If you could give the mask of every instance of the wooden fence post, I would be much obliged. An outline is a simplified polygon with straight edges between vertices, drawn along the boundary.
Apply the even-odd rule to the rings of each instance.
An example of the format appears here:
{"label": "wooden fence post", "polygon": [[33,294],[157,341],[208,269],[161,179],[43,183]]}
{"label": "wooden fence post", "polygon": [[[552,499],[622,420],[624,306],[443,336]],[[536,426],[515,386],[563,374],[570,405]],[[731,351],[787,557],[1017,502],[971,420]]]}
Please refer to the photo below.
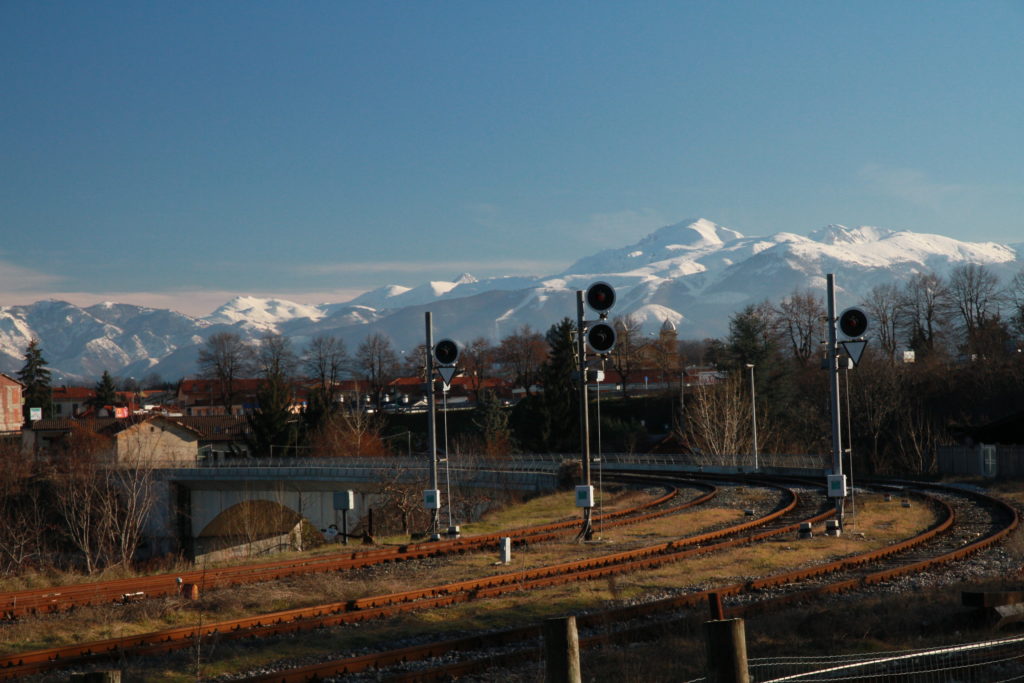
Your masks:
{"label": "wooden fence post", "polygon": [[543,631],[545,646],[546,670],[545,683],[581,683],[581,671],[580,667],[578,634],[574,615],[569,617],[551,618],[544,620]]}
{"label": "wooden fence post", "polygon": [[749,683],[750,679],[747,664],[744,619],[730,619],[704,622],[706,640],[707,674],[706,679],[708,683]]}
{"label": "wooden fence post", "polygon": [[120,683],[122,679],[120,670],[103,671],[80,673],[72,673],[70,679],[74,683]]}

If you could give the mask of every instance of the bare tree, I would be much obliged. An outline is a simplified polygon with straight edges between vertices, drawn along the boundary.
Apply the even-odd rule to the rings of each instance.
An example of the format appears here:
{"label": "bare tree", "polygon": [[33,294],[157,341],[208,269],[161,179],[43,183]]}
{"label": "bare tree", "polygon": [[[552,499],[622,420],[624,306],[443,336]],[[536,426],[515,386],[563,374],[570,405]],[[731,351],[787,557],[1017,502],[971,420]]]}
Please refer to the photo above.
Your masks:
{"label": "bare tree", "polygon": [[679,341],[678,346],[678,350],[681,366],[686,367],[692,365],[700,367],[709,364],[715,365],[713,360],[714,352],[712,346],[721,346],[721,340],[707,338],[702,340],[692,339],[684,339]]}
{"label": "bare tree", "polygon": [[113,520],[104,508],[106,497],[108,493],[107,482],[102,474],[103,459],[109,456],[111,444],[108,438],[96,433],[92,424],[75,424],[66,445],[66,453],[61,462],[62,469],[54,475],[55,491],[54,501],[58,511],[65,524],[64,531],[67,538],[80,555],[84,569],[89,575],[102,568],[108,555],[109,527]]}
{"label": "bare tree", "polygon": [[217,382],[220,401],[225,408],[226,413],[230,414],[238,394],[236,381],[245,377],[251,372],[253,356],[251,347],[238,334],[231,332],[222,332],[211,335],[199,350],[198,363],[201,377]]}
{"label": "bare tree", "polygon": [[638,369],[641,361],[644,342],[642,335],[642,323],[638,317],[631,314],[623,317],[615,317],[612,322],[616,333],[615,345],[609,358],[613,371],[620,377],[622,397],[628,397],[628,384],[630,376]]}
{"label": "bare tree", "polygon": [[426,383],[426,369],[427,349],[426,344],[421,343],[409,352],[403,352],[401,356],[401,363],[397,370],[402,377],[419,377],[423,383]]}
{"label": "bare tree", "polygon": [[265,380],[287,382],[294,378],[299,364],[299,360],[292,347],[291,340],[279,334],[267,334],[261,337],[255,351],[255,359],[258,371]]}
{"label": "bare tree", "polygon": [[311,402],[326,413],[332,412],[331,407],[335,405],[334,393],[338,384],[351,365],[351,361],[344,340],[332,336],[322,335],[311,339],[303,353],[302,362],[307,377],[315,383]]}
{"label": "bare tree", "polygon": [[469,389],[474,392],[476,402],[479,403],[486,380],[492,376],[493,370],[495,351],[486,338],[478,337],[472,341],[461,350],[459,363],[462,367],[468,381]]}
{"label": "bare tree", "polygon": [[112,553],[109,561],[127,568],[142,542],[145,525],[157,500],[155,488],[153,459],[159,448],[158,444],[143,441],[139,430],[134,431],[135,444],[127,449],[127,457],[104,469],[102,487],[107,492],[101,502],[102,514],[110,521],[101,526],[108,535],[105,545]]}
{"label": "bare tree", "polygon": [[942,327],[950,308],[949,290],[942,278],[933,273],[917,273],[908,280],[901,294],[898,314],[906,337],[911,348],[923,356],[939,350],[941,333],[945,331]]}
{"label": "bare tree", "polygon": [[872,326],[878,336],[879,345],[884,352],[890,363],[895,361],[898,344],[898,332],[900,328],[900,293],[898,287],[891,282],[874,286],[868,294],[863,303],[867,313],[872,321]]}
{"label": "bare tree", "polygon": [[0,574],[9,575],[39,567],[48,551],[46,542],[48,527],[43,487],[44,480],[34,461],[23,457],[15,443],[0,443]]}
{"label": "bare tree", "polygon": [[950,299],[962,322],[965,350],[969,353],[978,353],[981,334],[999,315],[999,307],[1002,302],[1003,294],[1000,290],[998,277],[990,270],[978,264],[969,263],[955,267],[950,275],[949,282]]}
{"label": "bare tree", "polygon": [[847,408],[855,421],[855,433],[868,439],[870,444],[866,455],[872,472],[877,473],[887,471],[884,443],[893,430],[893,423],[903,399],[899,371],[888,362],[875,360],[868,354],[861,362],[855,372],[845,371],[845,381],[849,383],[851,405]]}
{"label": "bare tree", "polygon": [[393,455],[381,436],[383,425],[378,416],[369,414],[359,409],[339,411],[333,414],[318,427],[310,437],[311,457],[383,457]]}
{"label": "bare tree", "polygon": [[161,448],[159,440],[142,439],[142,430],[136,430],[127,436],[130,440],[123,449],[116,450],[111,439],[95,431],[95,425],[86,423],[73,428],[60,469],[54,473],[55,505],[65,524],[65,535],[80,554],[86,572],[91,573],[108,566],[129,567],[141,543],[146,522],[157,500],[154,479],[154,459]]}
{"label": "bare tree", "polygon": [[509,381],[529,392],[531,386],[536,383],[540,368],[547,356],[547,345],[543,335],[525,324],[514,333],[502,339],[495,353],[495,359],[500,366],[503,374]]}
{"label": "bare tree", "polygon": [[398,366],[397,356],[388,337],[380,333],[371,333],[358,347],[356,355],[356,365],[358,370],[369,383],[374,394],[377,406],[381,404],[385,384],[394,376]]}
{"label": "bare tree", "polygon": [[[741,373],[731,373],[723,383],[696,386],[692,399],[687,406],[687,438],[694,448],[705,456],[714,456],[716,464],[737,464],[736,455],[751,452],[752,436],[751,401]],[[726,463],[722,457],[733,458],[732,463]]]}
{"label": "bare tree", "polygon": [[775,317],[774,326],[789,348],[791,356],[802,366],[807,366],[817,351],[822,334],[825,311],[821,297],[808,290],[802,291],[795,290],[774,309]]}
{"label": "bare tree", "polygon": [[[657,339],[648,344],[647,354],[652,364],[660,374],[662,382],[668,387],[673,387],[683,369],[679,353],[679,343],[675,325],[667,320],[660,329]],[[668,390],[675,393],[673,389]]]}
{"label": "bare tree", "polygon": [[422,506],[420,487],[408,481],[406,477],[406,470],[396,464],[390,471],[382,472],[377,480],[376,494],[381,498],[381,514],[377,517],[379,526],[387,530],[392,530],[397,522],[402,534],[408,535],[416,524],[427,526],[427,517]]}
{"label": "bare tree", "polygon": [[1011,322],[1019,341],[1024,338],[1024,269],[1021,269],[1012,279],[1007,289],[1006,295],[1012,306]]}
{"label": "bare tree", "polygon": [[936,417],[926,409],[920,396],[909,396],[897,406],[897,426],[895,431],[896,453],[899,463],[904,470],[917,474],[926,474],[932,472],[935,466],[935,449],[939,441],[941,431],[936,423]]}

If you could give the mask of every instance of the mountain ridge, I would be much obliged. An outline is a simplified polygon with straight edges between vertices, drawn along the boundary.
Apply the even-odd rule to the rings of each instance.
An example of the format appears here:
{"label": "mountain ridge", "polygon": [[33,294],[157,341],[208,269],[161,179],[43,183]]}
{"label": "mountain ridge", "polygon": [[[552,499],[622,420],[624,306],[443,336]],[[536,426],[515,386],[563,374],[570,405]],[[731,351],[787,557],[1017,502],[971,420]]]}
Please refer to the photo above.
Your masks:
{"label": "mountain ridge", "polygon": [[353,351],[367,334],[378,331],[391,337],[397,350],[410,350],[423,341],[423,311],[432,311],[436,333],[466,341],[481,336],[495,341],[526,324],[542,331],[564,317],[575,317],[575,290],[584,289],[595,280],[605,280],[617,288],[620,297],[612,315],[632,314],[655,332],[666,319],[676,325],[681,339],[725,335],[729,316],[744,305],[768,299],[776,301],[798,289],[824,290],[824,273],[835,273],[842,305],[855,305],[876,283],[904,281],[916,272],[933,271],[945,276],[956,265],[969,262],[990,266],[1004,281],[1023,266],[1021,245],[960,241],[945,236],[868,226],[827,225],[804,236],[784,231],[765,237],[751,237],[701,217],[662,227],[631,244],[582,257],[557,275],[477,278],[465,272],[448,281],[431,281],[412,287],[394,284],[375,289],[342,303],[304,304],[277,297],[236,296],[207,316],[193,317],[170,310],[106,302],[83,308],[53,299],[26,305],[0,307],[0,370],[12,375],[23,363],[24,349],[32,338],[38,338],[56,380],[93,382],[105,369],[122,377],[140,378],[154,371],[169,380],[194,374],[197,349],[210,334],[228,329],[251,339],[270,332],[292,337],[298,348],[318,333],[340,336]]}

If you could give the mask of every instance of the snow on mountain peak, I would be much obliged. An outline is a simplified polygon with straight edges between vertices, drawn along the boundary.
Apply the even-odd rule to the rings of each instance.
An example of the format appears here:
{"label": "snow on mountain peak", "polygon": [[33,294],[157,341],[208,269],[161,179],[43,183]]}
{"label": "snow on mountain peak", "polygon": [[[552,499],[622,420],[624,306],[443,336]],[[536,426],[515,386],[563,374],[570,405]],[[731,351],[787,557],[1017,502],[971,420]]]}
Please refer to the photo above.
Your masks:
{"label": "snow on mountain peak", "polygon": [[842,305],[854,304],[876,284],[905,282],[911,274],[929,270],[944,277],[962,262],[987,265],[1005,282],[1024,266],[1024,245],[966,242],[944,236],[863,226],[828,225],[805,236],[786,231],[763,237],[748,237],[703,218],[665,226],[630,245],[598,252],[580,260],[564,272],[546,277],[477,278],[463,273],[453,281],[431,281],[412,288],[394,285],[370,291],[347,303],[312,306],[279,299],[237,296],[204,319],[108,302],[84,310],[62,301],[41,301],[30,306],[0,307],[0,369],[17,370],[26,344],[39,337],[54,368],[68,376],[94,379],[105,369],[136,376],[153,371],[172,379],[194,372],[196,348],[213,325],[230,325],[248,339],[271,330],[301,340],[323,332],[336,335],[354,348],[372,328],[388,334],[399,348],[412,348],[421,342],[422,326],[411,307],[429,304],[454,339],[493,334],[493,341],[526,323],[539,331],[573,311],[572,290],[581,290],[596,280],[609,281],[618,291],[617,315],[632,315],[645,324],[647,334],[674,326],[683,339],[722,335],[730,314],[749,303],[780,300],[795,291],[823,291],[825,274],[834,273],[841,287]]}
{"label": "snow on mountain peak", "polygon": [[[653,264],[672,260],[687,259],[699,254],[713,252],[744,237],[741,233],[724,227],[705,219],[696,219],[662,227],[633,244],[620,248],[606,250],[579,260],[562,274],[621,273],[635,271]],[[693,273],[695,266],[678,263],[675,269]]]}
{"label": "snow on mountain peak", "polygon": [[701,218],[694,220],[689,220],[660,228],[640,241],[637,245],[657,245],[667,249],[680,248],[693,249],[712,248],[743,237],[741,233],[719,225],[706,219]]}
{"label": "snow on mountain peak", "polygon": [[249,323],[260,327],[271,326],[290,320],[300,318],[308,318],[314,321],[321,319],[325,313],[319,306],[300,304],[282,299],[269,299],[247,296],[236,296],[205,319],[214,323],[234,324],[240,322]]}
{"label": "snow on mountain peak", "polygon": [[809,238],[817,242],[830,245],[845,244],[859,244],[879,241],[894,236],[896,232],[888,229],[869,226],[861,226],[853,229],[837,224],[831,224],[825,227],[809,233]]}

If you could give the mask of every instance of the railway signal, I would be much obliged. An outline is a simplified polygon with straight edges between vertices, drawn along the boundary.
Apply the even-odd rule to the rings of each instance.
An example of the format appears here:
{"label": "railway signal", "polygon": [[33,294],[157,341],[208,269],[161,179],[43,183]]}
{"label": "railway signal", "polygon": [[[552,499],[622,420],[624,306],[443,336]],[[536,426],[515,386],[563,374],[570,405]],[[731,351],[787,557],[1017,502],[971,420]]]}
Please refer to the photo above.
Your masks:
{"label": "railway signal", "polygon": [[[587,362],[588,349],[599,356],[605,356],[614,348],[616,337],[614,327],[606,322],[609,310],[614,306],[616,299],[615,289],[607,282],[599,281],[590,285],[586,291],[577,290],[577,374],[579,379],[581,456],[583,473],[583,484],[577,488],[577,505],[583,509],[582,527],[578,537],[584,540],[592,539],[593,531],[591,522],[593,503],[593,488],[591,484],[591,463],[589,433],[589,412],[587,390]],[[599,320],[589,321],[585,319],[585,310],[587,306],[599,314]]]}
{"label": "railway signal", "polygon": [[863,336],[867,330],[869,325],[869,320],[866,314],[860,309],[855,307],[845,309],[839,316],[838,321],[839,328],[843,335],[850,339],[857,339]]}
{"label": "railway signal", "polygon": [[438,482],[438,457],[436,427],[436,407],[434,393],[434,374],[435,364],[447,390],[456,372],[456,366],[460,353],[459,345],[451,339],[442,339],[435,345],[433,341],[432,316],[428,310],[425,314],[425,332],[427,353],[426,364],[428,411],[428,436],[431,454],[431,463],[429,487],[423,491],[424,508],[430,511],[432,539],[439,540],[439,513],[442,503]]}
{"label": "railway signal", "polygon": [[450,386],[452,379],[456,373],[456,366],[460,353],[460,347],[456,342],[450,339],[443,339],[436,344],[433,349],[433,356],[438,366],[437,368],[446,388]]}

